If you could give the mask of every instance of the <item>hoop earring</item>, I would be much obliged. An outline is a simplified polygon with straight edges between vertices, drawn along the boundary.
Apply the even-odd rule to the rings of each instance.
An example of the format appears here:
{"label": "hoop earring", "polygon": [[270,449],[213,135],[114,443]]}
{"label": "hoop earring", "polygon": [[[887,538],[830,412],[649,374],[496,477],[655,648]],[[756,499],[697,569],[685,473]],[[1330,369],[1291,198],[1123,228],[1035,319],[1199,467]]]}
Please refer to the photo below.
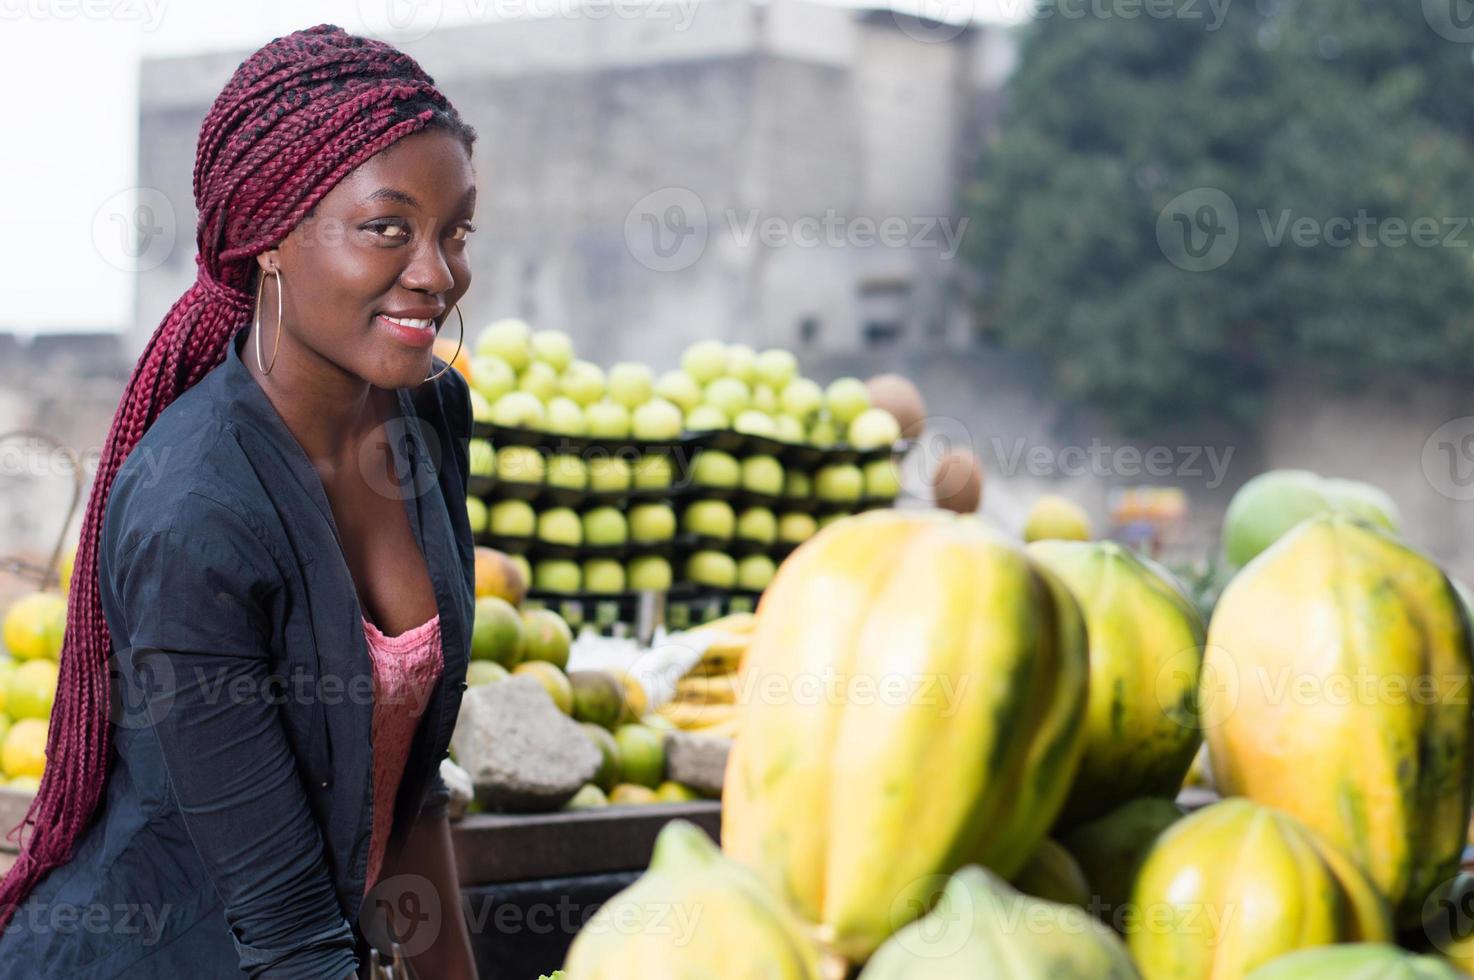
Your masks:
{"label": "hoop earring", "polygon": [[254,334],[257,363],[263,374],[269,374],[274,365],[279,347],[281,336],[283,316],[281,276],[279,271],[271,273],[276,279],[278,298],[278,324],[271,362],[271,368],[262,364],[261,343],[260,306],[261,292],[264,282],[264,275],[258,276],[258,285],[254,313]]}
{"label": "hoop earring", "polygon": [[464,339],[464,323],[463,318],[459,310],[458,304],[454,304],[453,307],[460,323],[460,335],[456,351],[448,361],[446,367],[424,379],[420,384],[437,379],[452,367],[455,360],[462,348]]}

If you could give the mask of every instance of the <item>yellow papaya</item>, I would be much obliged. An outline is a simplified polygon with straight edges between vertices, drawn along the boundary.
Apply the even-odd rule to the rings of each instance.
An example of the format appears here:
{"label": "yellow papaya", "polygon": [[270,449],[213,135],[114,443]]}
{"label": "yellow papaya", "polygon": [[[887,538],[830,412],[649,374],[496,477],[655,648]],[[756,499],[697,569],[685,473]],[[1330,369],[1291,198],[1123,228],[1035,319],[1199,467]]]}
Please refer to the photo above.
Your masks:
{"label": "yellow papaya", "polygon": [[1016,874],[1054,821],[1079,761],[1088,676],[1084,626],[1076,603],[1060,580],[1015,544],[980,524],[940,511],[872,511],[834,523],[796,549],[763,594],[743,671],[750,696],[738,706],[738,736],[729,758],[723,790],[723,846],[819,929],[823,941],[850,962],[862,962],[893,931],[924,912],[936,899],[942,877],[969,863],[984,863],[1006,878]]}
{"label": "yellow papaya", "polygon": [[1168,571],[1114,542],[1042,541],[1029,545],[1027,550],[1057,574],[1079,602],[1087,624],[1090,678],[1084,755],[1058,824],[1064,829],[1091,820],[1130,800],[1150,796],[1175,799],[1201,741],[1196,694],[1206,631],[1200,615]]}
{"label": "yellow papaya", "polygon": [[860,974],[860,980],[1137,980],[1139,976],[1119,938],[1078,907],[1045,901],[1019,893],[994,874],[978,866],[969,866],[950,878],[933,913],[899,931],[882,946]]}
{"label": "yellow papaya", "polygon": [[1424,900],[1437,885],[1453,876],[1466,838],[1474,779],[1474,717],[1469,709],[1474,660],[1464,608],[1448,578],[1433,562],[1380,529],[1344,515],[1325,515],[1302,522],[1242,570],[1229,584],[1212,615],[1200,697],[1215,784],[1223,795],[1242,795],[1292,813],[1358,862],[1390,902],[1399,926],[1416,926]]}
{"label": "yellow papaya", "polygon": [[637,881],[605,902],[574,938],[563,970],[576,980],[629,980],[650,978],[729,977],[750,980],[818,980],[821,976],[819,953],[801,925],[749,870],[723,857],[704,832],[686,820],[667,822],[657,838],[648,870]]}
{"label": "yellow papaya", "polygon": [[1129,947],[1146,980],[1237,980],[1255,968],[1293,950],[1341,942],[1390,941],[1392,932],[1387,906],[1367,877],[1350,859],[1294,817],[1238,797],[1214,804],[1177,821],[1158,838],[1139,869],[1125,926]]}

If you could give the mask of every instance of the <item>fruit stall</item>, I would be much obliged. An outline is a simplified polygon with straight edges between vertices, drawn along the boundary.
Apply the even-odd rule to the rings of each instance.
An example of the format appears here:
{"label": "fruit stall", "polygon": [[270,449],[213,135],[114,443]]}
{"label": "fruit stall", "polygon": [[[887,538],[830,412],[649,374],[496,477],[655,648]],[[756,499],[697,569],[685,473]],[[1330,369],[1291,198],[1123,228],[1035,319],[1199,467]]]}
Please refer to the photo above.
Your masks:
{"label": "fruit stall", "polygon": [[[660,976],[899,980],[973,977],[1201,980],[1474,976],[1474,875],[1466,874],[1474,776],[1474,618],[1465,589],[1401,533],[1397,503],[1372,484],[1290,469],[1259,474],[1234,494],[1212,553],[1185,568],[1156,560],[1187,502],[1171,489],[1129,488],[1110,497],[1120,535],[1100,538],[1079,502],[1042,494],[1018,527],[998,527],[978,514],[983,474],[975,457],[947,453],[927,476],[932,500],[901,499],[900,465],[926,422],[919,395],[899,378],[808,380],[791,353],[699,342],[670,370],[579,360],[565,335],[499,320],[454,359],[473,387],[470,517],[475,537],[476,610],[466,691],[442,775],[449,788],[462,901],[481,975],[623,980]],[[36,786],[66,609],[62,593],[43,587],[6,609],[0,683],[0,807]]]}

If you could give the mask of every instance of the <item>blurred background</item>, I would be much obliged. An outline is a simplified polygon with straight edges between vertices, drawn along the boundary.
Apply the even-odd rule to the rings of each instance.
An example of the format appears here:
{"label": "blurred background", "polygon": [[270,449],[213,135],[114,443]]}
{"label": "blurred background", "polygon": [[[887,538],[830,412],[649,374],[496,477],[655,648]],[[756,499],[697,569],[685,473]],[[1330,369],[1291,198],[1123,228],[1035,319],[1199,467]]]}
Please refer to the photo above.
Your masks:
{"label": "blurred background", "polygon": [[0,432],[38,430],[73,452],[25,436],[0,443],[0,555],[48,555],[69,512],[73,457],[94,465],[122,387],[146,340],[195,275],[191,178],[199,123],[239,61],[270,38],[323,21],[393,42],[414,56],[480,133],[473,287],[462,304],[469,334],[503,316],[568,333],[587,356],[674,368],[690,343],[705,339],[790,350],[815,380],[896,372],[913,380],[926,402],[926,429],[904,465],[905,507],[930,504],[945,454],[965,448],[982,463],[984,518],[1016,532],[1043,493],[1081,504],[1098,534],[1141,538],[1190,579],[1211,577],[1225,505],[1257,473],[1286,466],[1374,482],[1393,497],[1406,535],[1460,577],[1474,579],[1474,415],[1469,380],[1474,341],[1474,5],[1465,0],[925,0],[906,6],[845,5],[817,0],[452,0],[261,3],[190,0],[0,1],[4,202],[0,210]]}

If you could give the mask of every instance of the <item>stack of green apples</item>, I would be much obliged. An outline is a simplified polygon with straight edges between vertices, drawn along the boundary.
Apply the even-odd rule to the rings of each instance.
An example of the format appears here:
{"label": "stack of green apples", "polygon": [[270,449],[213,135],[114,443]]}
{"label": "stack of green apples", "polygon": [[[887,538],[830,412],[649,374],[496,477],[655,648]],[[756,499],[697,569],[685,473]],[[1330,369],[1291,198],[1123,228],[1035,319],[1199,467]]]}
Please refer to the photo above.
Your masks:
{"label": "stack of green apples", "polygon": [[685,586],[760,593],[785,555],[827,523],[857,510],[890,504],[900,491],[891,449],[900,440],[900,426],[890,412],[871,404],[864,382],[846,376],[824,387],[801,374],[793,353],[707,340],[685,350],[679,367],[657,374],[644,364],[623,361],[606,369],[578,357],[567,333],[533,329],[521,319],[495,320],[476,336],[466,370],[477,428],[468,450],[473,491],[467,508],[477,539],[525,556],[534,591],[604,597]]}

